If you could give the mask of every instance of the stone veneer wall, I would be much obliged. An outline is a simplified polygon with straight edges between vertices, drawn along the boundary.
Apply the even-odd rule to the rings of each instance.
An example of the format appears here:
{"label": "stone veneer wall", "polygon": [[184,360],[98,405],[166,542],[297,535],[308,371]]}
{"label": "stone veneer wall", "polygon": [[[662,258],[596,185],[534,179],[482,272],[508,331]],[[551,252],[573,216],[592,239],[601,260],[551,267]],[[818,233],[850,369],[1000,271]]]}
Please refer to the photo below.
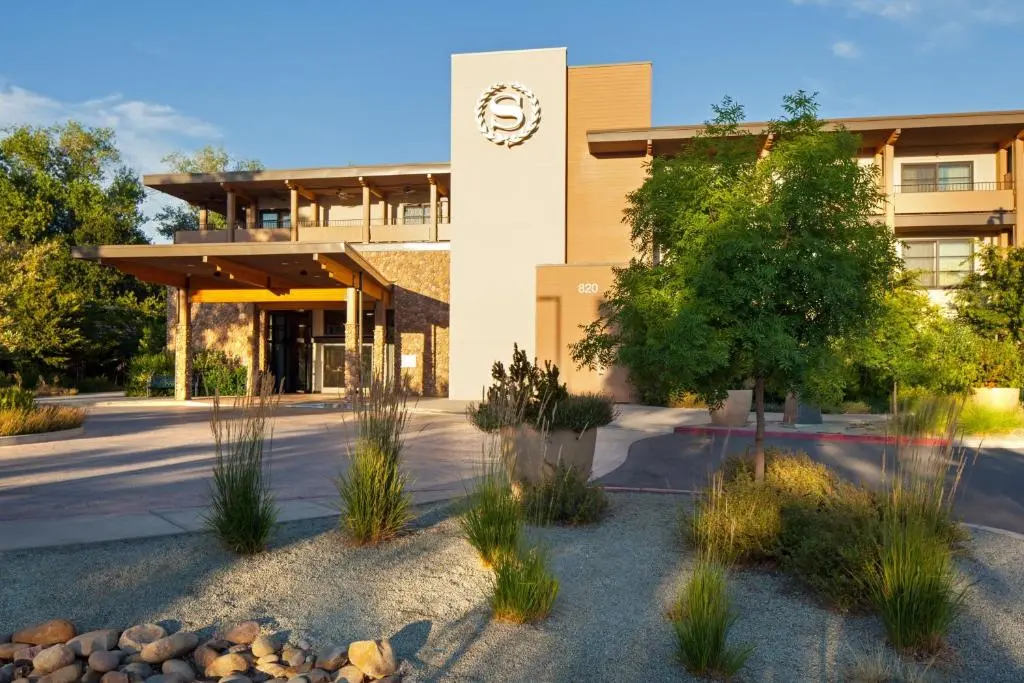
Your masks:
{"label": "stone veneer wall", "polygon": [[425,396],[447,396],[449,381],[449,350],[450,254],[449,250],[425,251],[411,249],[382,251],[361,250],[360,254],[388,279],[394,282],[393,303],[395,314],[396,341],[395,358],[399,365],[403,355],[416,357],[416,367],[397,370],[412,392]]}
{"label": "stone veneer wall", "polygon": [[[367,249],[360,254],[387,278],[395,283],[392,305],[395,311],[396,342],[395,361],[399,365],[403,355],[416,357],[416,367],[397,369],[413,393],[425,396],[447,396],[449,379],[449,312],[450,290],[449,282],[450,252],[446,250],[429,251],[412,249],[379,251]],[[247,365],[251,362],[254,306],[250,304],[192,304],[193,349],[215,348],[239,358]],[[168,348],[174,350],[176,322],[173,289],[168,289]]]}

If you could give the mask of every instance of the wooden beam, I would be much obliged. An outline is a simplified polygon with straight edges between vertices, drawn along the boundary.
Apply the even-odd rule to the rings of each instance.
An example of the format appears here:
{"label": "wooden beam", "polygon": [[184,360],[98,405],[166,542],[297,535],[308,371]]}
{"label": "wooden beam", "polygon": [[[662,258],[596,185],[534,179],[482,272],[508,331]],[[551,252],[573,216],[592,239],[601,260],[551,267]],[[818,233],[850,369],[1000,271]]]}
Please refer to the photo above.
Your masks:
{"label": "wooden beam", "polygon": [[231,280],[257,287],[283,291],[304,287],[303,284],[289,278],[280,276],[221,257],[204,255],[203,262],[215,267],[216,271],[225,275]]}
{"label": "wooden beam", "polygon": [[384,200],[386,199],[386,195],[376,188],[367,180],[364,177],[360,176],[358,180],[361,186],[368,189],[370,193],[377,197],[379,199]]}
{"label": "wooden beam", "polygon": [[187,287],[188,283],[187,276],[168,270],[159,267],[120,262],[116,260],[104,261],[98,261],[104,265],[112,266],[124,273],[131,275],[143,281],[152,283],[181,288]]}
{"label": "wooden beam", "polygon": [[888,137],[885,144],[888,145],[895,145],[901,134],[903,130],[898,128],[892,131]]}
{"label": "wooden beam", "polygon": [[[359,286],[360,280],[360,275],[330,256],[318,253],[313,256],[314,260],[318,261],[323,269],[334,279],[351,286]],[[364,276],[362,280],[361,290],[373,299],[387,302],[389,298],[389,290]]]}
{"label": "wooden beam", "polygon": [[233,192],[236,196],[248,204],[255,204],[253,198],[244,191],[229,183],[220,183],[223,190]]}
{"label": "wooden beam", "polygon": [[427,179],[431,186],[436,186],[438,193],[442,196],[449,197],[448,189],[444,183],[440,179],[433,176],[433,174],[427,173]]}
{"label": "wooden beam", "polygon": [[301,185],[290,180],[286,180],[285,183],[286,187],[291,190],[295,190],[298,194],[309,201],[314,202],[317,200],[317,196],[311,191]]}
{"label": "wooden beam", "polygon": [[278,294],[266,289],[197,289],[192,291],[192,301],[196,303],[279,303],[312,302],[329,302],[340,303],[345,300],[346,288],[310,288],[308,289],[293,289],[286,293]]}

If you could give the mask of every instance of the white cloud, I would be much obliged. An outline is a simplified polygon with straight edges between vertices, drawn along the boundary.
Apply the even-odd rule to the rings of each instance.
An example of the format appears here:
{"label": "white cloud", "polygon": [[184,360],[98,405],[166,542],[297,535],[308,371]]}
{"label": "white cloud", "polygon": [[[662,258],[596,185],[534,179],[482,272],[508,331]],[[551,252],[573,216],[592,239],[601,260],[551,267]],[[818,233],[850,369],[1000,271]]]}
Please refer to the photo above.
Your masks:
{"label": "white cloud", "polygon": [[[6,85],[0,80],[0,129],[10,126],[23,125],[44,126],[75,120],[87,126],[112,128],[116,136],[116,142],[125,163],[141,174],[165,169],[161,159],[173,151],[198,147],[218,139],[223,135],[216,126],[204,120],[184,114],[165,104],[126,99],[119,94],[77,102],[65,102],[13,85]],[[148,193],[142,209],[147,216],[151,216],[162,207],[177,200],[158,193]]]}
{"label": "white cloud", "polygon": [[855,59],[861,56],[860,48],[854,43],[850,41],[838,41],[832,44],[832,51],[835,56],[845,59]]}

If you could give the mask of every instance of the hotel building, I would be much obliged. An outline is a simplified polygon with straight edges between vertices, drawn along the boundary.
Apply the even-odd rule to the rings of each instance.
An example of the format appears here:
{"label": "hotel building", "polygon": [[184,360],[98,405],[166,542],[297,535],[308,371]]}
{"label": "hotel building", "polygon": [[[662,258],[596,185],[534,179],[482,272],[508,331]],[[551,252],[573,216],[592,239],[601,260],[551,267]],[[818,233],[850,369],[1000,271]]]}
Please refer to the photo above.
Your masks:
{"label": "hotel building", "polygon": [[[169,288],[168,344],[176,351],[176,397],[190,397],[190,349],[216,347],[242,359],[250,369],[270,370],[288,393],[349,391],[373,371],[402,377],[412,391],[423,395],[479,399],[495,359],[508,360],[514,342],[541,360],[557,362],[572,391],[607,391],[626,401],[631,391],[623,369],[579,370],[571,362],[568,345],[580,338],[580,325],[592,321],[615,268],[634,254],[622,216],[627,194],[642,184],[650,157],[676,153],[701,131],[701,125],[651,127],[651,63],[568,66],[565,48],[453,55],[451,62],[451,152],[447,162],[217,173],[145,175],[144,185],[197,206],[201,230],[176,234],[173,244],[81,248],[76,254]],[[860,163],[877,165],[887,201],[882,219],[902,240],[902,255],[937,301],[973,267],[979,244],[1024,245],[1017,209],[1024,203],[1024,111],[869,117],[835,120],[863,137]],[[210,211],[225,216],[226,229],[205,229]],[[766,123],[747,124],[754,134],[765,135]]]}

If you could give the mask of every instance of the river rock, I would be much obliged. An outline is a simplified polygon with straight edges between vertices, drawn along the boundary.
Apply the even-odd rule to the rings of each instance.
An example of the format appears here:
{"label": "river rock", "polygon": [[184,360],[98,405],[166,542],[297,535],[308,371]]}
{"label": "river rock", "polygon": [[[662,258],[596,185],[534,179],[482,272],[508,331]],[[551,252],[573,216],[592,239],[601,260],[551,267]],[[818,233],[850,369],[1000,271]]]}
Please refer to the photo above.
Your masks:
{"label": "river rock", "polygon": [[184,682],[180,675],[176,673],[169,674],[158,674],[145,679],[145,683],[184,683]]}
{"label": "river rock", "polygon": [[365,676],[362,671],[353,665],[349,664],[339,669],[335,678],[335,683],[363,683]]}
{"label": "river rock", "polygon": [[257,664],[266,664],[279,663],[280,657],[276,654],[268,654],[257,659]]}
{"label": "river rock", "polygon": [[388,676],[397,671],[397,661],[389,641],[385,640],[361,641],[356,641],[350,644],[348,650],[348,656],[351,663],[364,673],[373,678],[381,678]]}
{"label": "river rock", "polygon": [[244,675],[238,674],[232,674],[219,679],[218,683],[252,683],[251,679]]}
{"label": "river rock", "polygon": [[80,683],[100,683],[103,673],[99,672],[87,667],[85,672],[79,680]]}
{"label": "river rock", "polygon": [[207,644],[203,644],[196,648],[192,655],[192,658],[200,671],[204,671],[209,664],[219,656],[218,652]]}
{"label": "river rock", "polygon": [[122,633],[118,642],[118,648],[130,652],[139,652],[147,645],[167,636],[166,630],[162,627],[156,624],[147,623],[134,626],[126,630]]}
{"label": "river rock", "polygon": [[328,649],[316,659],[316,667],[328,671],[334,671],[345,665],[348,661],[347,648],[339,647],[335,646]]}
{"label": "river rock", "polygon": [[265,664],[259,664],[256,666],[256,670],[266,674],[275,678],[287,678],[289,675],[289,670],[285,667],[277,663],[267,663]]}
{"label": "river rock", "polygon": [[129,676],[123,672],[117,671],[109,671],[111,672],[104,673],[101,679],[101,683],[129,683]]}
{"label": "river rock", "polygon": [[264,635],[260,635],[251,642],[251,650],[254,655],[259,658],[275,654],[277,650],[277,645],[272,637]]}
{"label": "river rock", "polygon": [[164,662],[161,667],[162,673],[166,675],[173,674],[179,675],[183,683],[192,683],[196,678],[196,674],[194,669],[187,661],[179,659],[171,659]]}
{"label": "river rock", "polygon": [[69,646],[62,644],[58,644],[47,648],[33,658],[32,663],[36,675],[41,676],[54,672],[75,662],[75,654]]}
{"label": "river rock", "polygon": [[0,644],[0,659],[5,661],[14,659],[17,652],[28,647],[23,643],[18,643],[6,643]]}
{"label": "river rock", "polygon": [[76,636],[75,626],[69,621],[62,619],[55,619],[22,629],[14,633],[11,639],[15,642],[47,646],[65,642]]}
{"label": "river rock", "polygon": [[222,637],[233,644],[241,644],[248,645],[254,642],[256,638],[260,636],[260,625],[256,622],[251,620],[238,623],[225,630]]}
{"label": "river rock", "polygon": [[161,663],[169,659],[182,657],[192,652],[198,645],[199,640],[197,634],[190,632],[179,632],[145,645],[141,652],[143,660],[150,663]]}
{"label": "river rock", "polygon": [[303,675],[312,683],[328,683],[331,679],[331,675],[326,670],[319,668],[312,668],[309,672]]}
{"label": "river rock", "polygon": [[120,665],[124,652],[120,650],[111,650],[107,651],[96,651],[89,655],[88,660],[88,664],[89,668],[98,672],[103,673],[113,671]]}
{"label": "river rock", "polygon": [[129,679],[141,681],[146,679],[154,674],[152,667],[148,663],[142,662],[137,662],[122,666],[120,670],[124,673],[129,676]]}
{"label": "river rock", "polygon": [[9,663],[0,667],[0,683],[9,683],[13,680],[14,668],[13,663]]}
{"label": "river rock", "polygon": [[67,641],[67,646],[79,657],[87,657],[92,653],[98,651],[106,651],[114,649],[118,642],[120,631],[113,629],[102,629],[81,634]]}
{"label": "river rock", "polygon": [[39,678],[37,683],[74,683],[80,679],[83,673],[82,662],[76,661],[70,664]]}
{"label": "river rock", "polygon": [[247,671],[249,667],[248,661],[242,656],[236,653],[229,653],[218,657],[214,660],[206,667],[205,672],[206,677],[211,678],[222,678],[234,673],[243,673]]}
{"label": "river rock", "polygon": [[305,653],[301,650],[287,645],[283,650],[281,656],[283,661],[292,667],[298,667],[305,663],[306,659]]}

